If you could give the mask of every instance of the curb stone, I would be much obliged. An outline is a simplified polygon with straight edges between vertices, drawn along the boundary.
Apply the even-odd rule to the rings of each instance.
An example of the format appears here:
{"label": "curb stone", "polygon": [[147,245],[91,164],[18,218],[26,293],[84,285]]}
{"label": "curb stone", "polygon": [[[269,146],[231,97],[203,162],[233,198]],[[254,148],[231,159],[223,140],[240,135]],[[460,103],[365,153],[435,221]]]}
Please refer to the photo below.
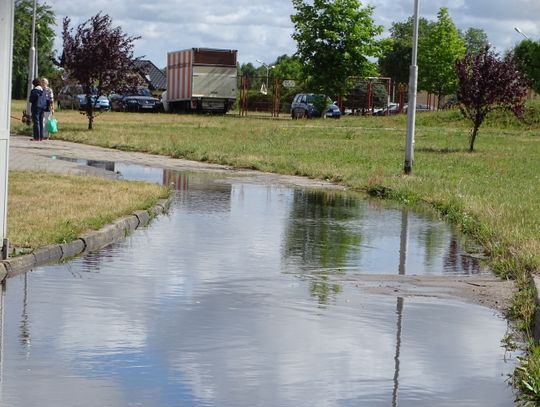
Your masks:
{"label": "curb stone", "polygon": [[37,265],[36,261],[36,257],[31,253],[31,254],[24,255],[2,261],[6,267],[7,273],[8,278],[28,271],[32,269]]}
{"label": "curb stone", "polygon": [[139,226],[146,226],[149,222],[151,217],[149,211],[144,210],[134,211],[133,213],[139,220],[140,223]]}
{"label": "curb stone", "polygon": [[47,245],[49,246],[42,247],[35,250],[31,253],[35,258],[36,264],[43,264],[60,261],[62,257],[62,248],[58,245]]}
{"label": "curb stone", "polygon": [[64,243],[59,245],[62,251],[62,255],[61,260],[64,260],[75,257],[83,252],[85,248],[85,242],[80,239],[78,239],[68,243]]}
{"label": "curb stone", "polygon": [[0,262],[0,278],[1,282],[2,280],[3,282],[7,275],[7,271],[6,266],[3,262]]}
{"label": "curb stone", "polygon": [[[72,258],[78,255],[98,250],[106,246],[123,239],[137,229],[142,226],[148,225],[151,219],[159,214],[164,213],[170,206],[172,198],[158,201],[156,205],[148,210],[143,210],[137,211],[130,215],[119,219],[97,231],[88,232],[83,234],[77,239],[69,243],[44,246],[33,251],[32,253],[0,261],[0,281],[5,281],[5,279],[30,271],[36,267]],[[151,213],[155,215],[151,217]]]}
{"label": "curb stone", "polygon": [[139,219],[134,215],[130,215],[126,217],[118,220],[113,223],[118,226],[117,227],[121,228],[124,235],[125,236],[129,235],[130,234],[139,227]]}
{"label": "curb stone", "polygon": [[536,291],[536,305],[534,325],[533,336],[536,342],[540,340],[540,276],[533,276],[533,281]]}

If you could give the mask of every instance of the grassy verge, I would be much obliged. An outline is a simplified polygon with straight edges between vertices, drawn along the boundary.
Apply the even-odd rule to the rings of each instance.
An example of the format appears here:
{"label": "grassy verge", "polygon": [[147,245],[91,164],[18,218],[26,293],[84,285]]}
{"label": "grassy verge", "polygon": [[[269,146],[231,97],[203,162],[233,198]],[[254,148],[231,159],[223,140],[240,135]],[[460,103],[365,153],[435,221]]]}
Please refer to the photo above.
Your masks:
{"label": "grassy verge", "polygon": [[[505,115],[495,115],[481,128],[474,153],[467,152],[470,125],[462,120],[458,110],[417,115],[417,122],[413,176],[403,176],[406,116],[402,115],[390,117],[345,117],[340,120],[292,120],[287,116],[274,120],[232,115],[221,117],[184,115],[105,113],[94,122],[94,131],[87,131],[85,117],[74,111],[57,112],[60,129],[58,138],[130,151],[150,152],[174,157],[225,164],[237,167],[319,178],[341,183],[355,189],[408,204],[422,202],[435,208],[483,246],[491,259],[493,268],[502,278],[515,278],[520,288],[510,311],[526,332],[530,333],[534,314],[534,293],[530,288],[530,273],[540,272],[540,147],[540,106],[535,104],[528,113],[528,124],[522,124]],[[23,127],[15,123],[15,131],[24,131]]]}
{"label": "grassy verge", "polygon": [[98,229],[118,218],[137,210],[150,208],[159,198],[167,197],[168,191],[157,185],[138,182],[115,181],[92,177],[71,176],[46,173],[11,171],[10,175],[8,197],[8,228],[10,244],[14,249],[26,251],[49,244],[68,242],[75,239],[85,231]]}

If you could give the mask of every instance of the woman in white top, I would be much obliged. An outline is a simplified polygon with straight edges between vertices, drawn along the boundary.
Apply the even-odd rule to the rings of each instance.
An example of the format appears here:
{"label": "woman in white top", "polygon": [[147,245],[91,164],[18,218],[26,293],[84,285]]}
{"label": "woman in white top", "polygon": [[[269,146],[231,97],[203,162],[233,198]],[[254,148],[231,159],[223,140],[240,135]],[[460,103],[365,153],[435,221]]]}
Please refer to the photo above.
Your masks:
{"label": "woman in white top", "polygon": [[47,102],[47,107],[45,108],[43,120],[44,120],[43,131],[43,140],[49,139],[49,134],[47,126],[47,122],[49,118],[54,112],[54,95],[53,90],[49,87],[49,83],[47,78],[42,78],[42,86],[45,93],[46,98]]}

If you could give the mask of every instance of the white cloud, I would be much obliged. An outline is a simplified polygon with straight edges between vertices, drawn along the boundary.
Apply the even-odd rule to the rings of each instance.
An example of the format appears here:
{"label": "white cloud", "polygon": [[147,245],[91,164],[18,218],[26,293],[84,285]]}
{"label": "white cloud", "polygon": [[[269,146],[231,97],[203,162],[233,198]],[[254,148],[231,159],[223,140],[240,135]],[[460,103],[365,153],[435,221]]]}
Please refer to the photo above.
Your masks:
{"label": "white cloud", "polygon": [[[100,11],[111,16],[114,25],[120,25],[128,35],[143,37],[136,43],[135,56],[144,56],[162,68],[166,64],[166,52],[193,47],[207,47],[237,49],[239,62],[254,62],[258,59],[272,63],[281,54],[294,54],[296,47],[294,42],[290,37],[294,29],[289,17],[294,11],[290,0],[234,0],[227,2],[218,2],[211,0],[202,0],[194,2],[156,0],[135,2],[123,0],[96,0],[90,3],[79,0],[46,0],[55,12],[58,20],[57,31],[60,35],[62,18],[68,15],[75,26]],[[463,30],[472,27],[484,29],[495,49],[501,53],[522,39],[514,29],[515,25],[532,38],[537,39],[540,35],[537,18],[540,14],[540,3],[536,0],[516,0],[511,5],[508,1],[498,0],[489,1],[489,6],[484,0],[458,1],[440,0],[420,3],[420,15],[434,21],[440,7],[447,7],[457,27]],[[373,0],[361,3],[375,6],[374,18],[377,24],[384,26],[386,36],[392,23],[406,20],[413,12],[413,1],[401,2],[386,0]],[[55,45],[57,49],[62,49],[59,34]]]}

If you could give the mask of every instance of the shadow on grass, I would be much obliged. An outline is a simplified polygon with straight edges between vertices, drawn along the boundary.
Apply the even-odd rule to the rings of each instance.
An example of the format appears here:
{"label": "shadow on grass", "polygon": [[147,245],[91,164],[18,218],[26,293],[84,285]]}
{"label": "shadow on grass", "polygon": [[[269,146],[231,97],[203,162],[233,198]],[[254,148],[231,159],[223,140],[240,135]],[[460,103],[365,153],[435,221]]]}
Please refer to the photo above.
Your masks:
{"label": "shadow on grass", "polygon": [[461,153],[465,153],[469,152],[468,149],[458,148],[445,148],[425,147],[422,147],[414,149],[418,152],[421,152],[439,154],[446,154]]}

